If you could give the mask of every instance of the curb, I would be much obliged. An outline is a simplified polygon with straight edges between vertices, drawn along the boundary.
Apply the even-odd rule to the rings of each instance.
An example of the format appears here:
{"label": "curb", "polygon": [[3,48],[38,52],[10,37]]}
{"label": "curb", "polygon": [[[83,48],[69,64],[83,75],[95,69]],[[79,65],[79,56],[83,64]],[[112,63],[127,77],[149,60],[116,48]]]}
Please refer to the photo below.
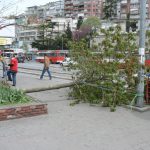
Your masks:
{"label": "curb", "polygon": [[75,84],[72,82],[71,83],[67,83],[59,85],[53,86],[43,87],[28,89],[19,89],[22,90],[26,93],[30,93],[43,91],[50,90],[63,88],[72,86],[73,85]]}
{"label": "curb", "polygon": [[150,110],[150,105],[146,105],[143,107],[142,108],[134,106],[126,105],[121,106],[124,108],[125,108],[136,111],[141,112],[145,112]]}
{"label": "curb", "polygon": [[31,117],[41,115],[48,114],[48,108],[46,103],[28,103],[26,104],[18,105],[18,104],[11,106],[13,105],[5,106],[0,108],[0,121],[8,120],[13,119],[17,119],[27,117]]}
{"label": "curb", "polygon": [[[126,105],[121,105],[121,107],[132,110],[140,112],[145,112],[150,110],[150,105],[146,105],[143,107],[142,108],[134,106]],[[102,107],[104,107],[99,104],[90,104],[90,106]]]}

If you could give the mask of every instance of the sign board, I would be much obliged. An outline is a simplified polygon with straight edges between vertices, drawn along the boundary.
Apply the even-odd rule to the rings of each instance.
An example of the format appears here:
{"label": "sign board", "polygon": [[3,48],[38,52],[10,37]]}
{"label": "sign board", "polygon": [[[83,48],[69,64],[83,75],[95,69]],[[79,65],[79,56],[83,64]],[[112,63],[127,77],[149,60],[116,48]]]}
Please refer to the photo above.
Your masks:
{"label": "sign board", "polygon": [[139,48],[139,55],[145,55],[145,48]]}
{"label": "sign board", "polygon": [[0,37],[0,45],[11,45],[12,43],[12,38],[6,38],[2,37],[4,38]]}

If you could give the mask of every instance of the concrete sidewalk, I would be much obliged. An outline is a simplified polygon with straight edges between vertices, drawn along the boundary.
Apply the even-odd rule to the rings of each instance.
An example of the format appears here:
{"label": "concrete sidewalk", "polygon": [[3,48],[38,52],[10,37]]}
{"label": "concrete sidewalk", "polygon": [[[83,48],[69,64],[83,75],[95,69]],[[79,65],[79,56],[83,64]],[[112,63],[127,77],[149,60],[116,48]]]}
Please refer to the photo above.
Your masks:
{"label": "concrete sidewalk", "polygon": [[150,112],[141,113],[129,110],[124,108],[118,107],[116,112],[110,112],[109,108],[103,107],[94,107],[84,103],[73,106],[69,106],[70,102],[68,99],[67,95],[69,91],[69,87],[64,89],[61,89],[46,91],[31,93],[29,95],[38,99],[42,102],[48,103],[48,115],[44,115],[35,117],[26,118],[11,120],[0,122],[0,149],[3,150],[149,150],[150,148]]}

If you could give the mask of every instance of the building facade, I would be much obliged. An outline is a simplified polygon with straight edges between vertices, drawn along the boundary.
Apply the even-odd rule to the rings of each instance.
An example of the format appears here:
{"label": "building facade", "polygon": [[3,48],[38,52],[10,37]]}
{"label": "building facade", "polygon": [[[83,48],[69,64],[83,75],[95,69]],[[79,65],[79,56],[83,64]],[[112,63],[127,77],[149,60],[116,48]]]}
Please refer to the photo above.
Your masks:
{"label": "building facade", "polygon": [[[127,14],[130,14],[130,18],[133,19],[139,19],[140,17],[140,0],[120,0],[122,1],[118,2],[118,8],[117,6],[118,10],[117,9],[118,14],[117,15],[119,19],[127,19]],[[147,15],[147,19],[150,19],[150,0],[147,0],[147,2],[146,6],[147,12],[146,11]]]}
{"label": "building facade", "polygon": [[18,16],[15,19],[16,24],[15,29],[16,45],[17,48],[22,48],[26,50],[27,51],[31,49],[31,44],[37,36],[37,27],[38,25],[35,20],[33,22],[35,23],[28,22],[30,21],[26,15],[24,14],[22,14]]}
{"label": "building facade", "polygon": [[31,45],[34,40],[37,39],[38,39],[39,34],[38,33],[38,27],[40,24],[45,22],[45,20],[50,19],[53,17],[62,17],[64,14],[64,4],[63,0],[59,0],[59,1],[47,3],[47,4],[39,6],[36,6],[28,7],[25,13],[20,15],[16,17],[15,21],[17,25],[15,28],[16,41],[18,48],[22,47],[28,51],[28,50],[32,49]]}
{"label": "building facade", "polygon": [[95,16],[101,18],[102,16],[103,5],[103,1],[101,0],[89,0],[91,1],[84,2],[84,16],[86,17],[91,16]]}
{"label": "building facade", "polygon": [[64,13],[65,17],[69,17],[76,18],[80,16],[84,17],[95,16],[99,18],[103,17],[102,16],[103,4],[103,0],[65,0],[64,3]]}

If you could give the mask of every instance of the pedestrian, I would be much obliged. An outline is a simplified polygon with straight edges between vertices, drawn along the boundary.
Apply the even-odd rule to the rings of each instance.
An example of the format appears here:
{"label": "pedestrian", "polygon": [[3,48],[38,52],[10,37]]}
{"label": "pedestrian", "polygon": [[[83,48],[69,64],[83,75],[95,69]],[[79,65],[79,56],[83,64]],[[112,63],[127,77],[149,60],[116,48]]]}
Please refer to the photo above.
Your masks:
{"label": "pedestrian", "polygon": [[18,71],[18,62],[17,57],[16,59],[14,54],[13,54],[10,60],[10,64],[7,65],[11,67],[10,68],[7,73],[8,77],[9,82],[10,81],[13,81],[13,85],[11,86],[16,86],[16,75]]}
{"label": "pedestrian", "polygon": [[44,65],[41,76],[40,77],[41,81],[42,80],[45,73],[47,70],[48,76],[49,74],[49,78],[51,81],[52,77],[49,69],[50,61],[47,55],[45,53],[44,55]]}
{"label": "pedestrian", "polygon": [[3,75],[2,78],[6,78],[7,76],[7,68],[8,68],[6,60],[3,56],[0,56],[0,60],[2,64],[3,71]]}

